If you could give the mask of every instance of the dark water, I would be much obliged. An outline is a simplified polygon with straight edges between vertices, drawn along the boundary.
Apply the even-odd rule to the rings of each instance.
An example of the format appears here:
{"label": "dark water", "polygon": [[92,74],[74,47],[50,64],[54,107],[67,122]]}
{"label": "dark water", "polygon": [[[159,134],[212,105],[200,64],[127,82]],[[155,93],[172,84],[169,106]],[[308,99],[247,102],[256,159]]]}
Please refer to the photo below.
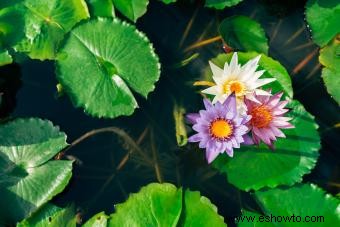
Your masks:
{"label": "dark water", "polygon": [[[278,60],[286,67],[292,78],[295,98],[302,102],[307,110],[314,115],[320,127],[319,131],[322,138],[322,149],[318,164],[311,174],[304,177],[304,181],[316,183],[331,193],[336,193],[339,188],[339,154],[339,132],[333,126],[340,121],[338,105],[328,95],[323,85],[317,60],[318,48],[312,43],[304,19],[304,1],[285,1],[281,4],[276,1],[263,0],[256,1],[248,0],[233,8],[219,12],[204,8],[198,3],[189,4],[185,3],[167,6],[156,1],[151,2],[147,14],[138,21],[137,27],[146,34],[153,43],[162,64],[162,74],[154,92],[150,94],[148,100],[137,97],[140,106],[131,117],[120,117],[114,120],[96,119],[88,116],[80,109],[75,109],[67,96],[56,98],[56,82],[53,62],[25,61],[19,65],[12,65],[0,68],[0,86],[4,96],[4,102],[1,108],[1,118],[10,113],[10,117],[38,117],[50,120],[68,135],[69,144],[91,129],[114,126],[124,130],[136,141],[140,138],[139,145],[151,159],[156,152],[162,176],[164,181],[198,190],[210,199],[219,209],[219,213],[225,217],[228,224],[232,224],[233,216],[239,215],[240,207],[257,209],[256,204],[248,193],[241,192],[226,182],[224,176],[219,175],[205,163],[203,152],[189,145],[180,149],[176,144],[172,112],[174,103],[182,104],[189,111],[197,111],[201,106],[201,99],[196,88],[192,88],[192,82],[198,79],[207,65],[207,61],[223,51],[221,42],[217,42],[189,51],[184,51],[187,47],[199,40],[209,39],[218,35],[217,29],[220,21],[231,15],[248,15],[259,21],[265,29],[270,41],[270,56]],[[62,206],[73,201],[86,218],[104,209],[108,214],[114,210],[114,204],[124,201],[130,192],[137,192],[141,186],[157,181],[154,166],[147,164],[146,160],[134,152],[124,166],[117,172],[116,167],[127,152],[132,150],[132,145],[111,133],[104,133],[89,138],[68,150],[65,158],[76,158],[80,161],[75,165],[71,182],[65,191],[53,200]],[[186,66],[177,68],[178,63],[196,53],[200,56]],[[184,40],[186,27],[194,15],[192,26]],[[296,66],[305,59],[312,55],[311,59],[302,67]]]}

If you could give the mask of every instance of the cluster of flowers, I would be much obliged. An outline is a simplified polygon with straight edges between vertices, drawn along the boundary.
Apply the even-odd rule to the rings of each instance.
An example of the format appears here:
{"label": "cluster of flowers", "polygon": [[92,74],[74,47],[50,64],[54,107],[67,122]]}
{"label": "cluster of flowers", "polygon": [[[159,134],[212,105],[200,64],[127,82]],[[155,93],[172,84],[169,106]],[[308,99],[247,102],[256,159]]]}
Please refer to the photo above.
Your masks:
{"label": "cluster of flowers", "polygon": [[220,154],[226,152],[231,158],[233,155],[233,148],[240,148],[241,144],[251,145],[254,144],[258,145],[262,141],[272,149],[274,149],[273,143],[277,137],[285,137],[284,133],[279,129],[294,128],[288,121],[292,119],[283,115],[289,110],[284,108],[289,101],[281,101],[282,92],[272,95],[270,90],[262,90],[261,86],[274,82],[275,78],[267,78],[259,79],[265,71],[256,71],[257,69],[260,56],[250,60],[242,66],[238,62],[238,56],[235,51],[229,64],[226,62],[223,70],[211,62],[210,65],[213,75],[214,84],[201,92],[213,96],[212,102],[207,99],[203,100],[205,108],[197,113],[191,113],[186,116],[189,123],[193,124],[193,128],[197,133],[189,138],[189,142],[199,142],[199,147],[206,150],[206,158],[209,164]]}

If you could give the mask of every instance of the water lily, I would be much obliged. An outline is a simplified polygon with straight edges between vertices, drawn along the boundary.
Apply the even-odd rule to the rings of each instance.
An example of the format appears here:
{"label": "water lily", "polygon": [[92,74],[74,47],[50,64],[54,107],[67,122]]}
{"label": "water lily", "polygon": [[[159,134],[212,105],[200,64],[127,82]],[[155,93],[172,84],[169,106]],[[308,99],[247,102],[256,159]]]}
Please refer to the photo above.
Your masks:
{"label": "water lily", "polygon": [[295,128],[292,124],[288,122],[291,118],[283,116],[289,110],[284,108],[287,105],[288,101],[280,101],[281,97],[283,93],[281,92],[272,96],[262,95],[255,95],[257,102],[251,100],[245,99],[245,103],[247,106],[247,114],[251,115],[251,119],[248,123],[255,144],[259,144],[261,140],[266,144],[273,149],[273,141],[276,141],[276,137],[285,137],[284,133],[279,129]]}
{"label": "water lily", "polygon": [[199,142],[199,148],[206,148],[206,158],[209,164],[221,153],[226,152],[231,158],[233,155],[233,148],[239,148],[241,143],[246,142],[244,137],[248,131],[248,128],[245,124],[249,121],[250,117],[248,116],[241,116],[237,113],[236,106],[236,99],[234,94],[231,94],[223,103],[217,102],[216,104],[212,104],[207,98],[203,100],[205,108],[197,113],[188,114],[187,117],[188,121],[193,124],[193,128],[197,133],[188,139],[189,142]]}
{"label": "water lily", "polygon": [[209,61],[213,75],[213,79],[215,84],[208,88],[202,91],[203,93],[213,95],[214,97],[212,101],[213,104],[217,103],[218,101],[223,103],[230,94],[235,93],[238,102],[237,103],[239,111],[243,113],[246,108],[243,100],[245,97],[256,102],[256,97],[255,99],[254,94],[261,95],[270,95],[269,93],[258,88],[269,83],[275,80],[275,78],[269,78],[259,79],[265,71],[264,70],[256,71],[258,64],[261,55],[258,56],[250,60],[242,66],[238,62],[238,56],[236,51],[232,57],[229,65],[228,62],[226,62],[223,69],[220,68],[213,63]]}

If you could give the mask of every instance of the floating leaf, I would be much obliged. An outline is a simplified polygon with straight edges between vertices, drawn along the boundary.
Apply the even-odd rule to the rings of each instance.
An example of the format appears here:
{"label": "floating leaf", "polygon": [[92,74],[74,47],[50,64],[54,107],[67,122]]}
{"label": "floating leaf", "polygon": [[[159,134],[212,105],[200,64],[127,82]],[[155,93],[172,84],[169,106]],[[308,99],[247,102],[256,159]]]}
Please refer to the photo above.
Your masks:
{"label": "floating leaf", "polygon": [[219,27],[219,31],[223,39],[227,44],[235,49],[243,51],[255,51],[261,53],[268,54],[268,48],[269,50],[268,41],[266,37],[265,32],[259,23],[245,16],[233,16],[228,18],[227,18],[222,21]]}
{"label": "floating leaf", "polygon": [[69,95],[75,106],[85,108],[86,112],[93,116],[112,118],[122,115],[131,115],[138,104],[129,88],[146,97],[148,93],[154,89],[154,83],[159,79],[160,69],[160,65],[157,57],[150,43],[146,37],[132,26],[115,18],[114,20],[104,19],[95,19],[82,24],[73,29],[61,50],[57,62],[57,77],[64,89]]}
{"label": "floating leaf", "polygon": [[176,2],[178,0],[159,0],[166,4],[168,4]]}
{"label": "floating leaf", "polygon": [[339,20],[340,22],[340,1],[336,0],[309,0],[306,5],[306,15],[307,21],[311,29],[313,40],[321,47],[325,45],[335,37],[340,31]]}
{"label": "floating leaf", "polygon": [[[174,185],[166,183],[160,184],[156,183],[152,183],[142,188],[140,192],[131,195],[126,202],[116,205],[116,212],[109,217],[107,225],[104,224],[108,217],[103,212],[96,215],[89,220],[84,226],[109,226],[112,227],[117,226],[121,227],[128,226],[211,226],[226,226],[222,217],[217,214],[217,208],[206,198],[201,196],[199,192],[194,192],[187,190],[177,189]],[[94,224],[96,220],[101,223]]]}
{"label": "floating leaf", "polygon": [[340,63],[340,40],[334,39],[334,41],[330,44],[321,49],[319,59],[320,63],[325,66],[322,71],[322,77],[324,81],[326,87],[329,94],[333,96],[333,97],[337,102],[340,106],[340,71],[339,67]]}
{"label": "floating leaf", "polygon": [[40,0],[22,0],[7,5],[7,8],[1,9],[0,13],[1,25],[1,30],[5,30],[3,37],[6,47],[13,46],[17,51],[27,53],[31,58],[43,60],[48,59],[54,59],[58,48],[66,33],[79,21],[88,17],[88,12],[84,0],[52,0],[48,1]]}
{"label": "floating leaf", "polygon": [[175,104],[173,114],[175,122],[175,127],[177,144],[180,146],[182,146],[186,145],[188,140],[185,126],[185,122],[184,118],[185,110],[184,108]]}
{"label": "floating leaf", "polygon": [[291,122],[296,128],[284,130],[286,138],[279,138],[275,144],[276,149],[272,150],[262,144],[259,147],[255,146],[243,146],[235,152],[234,158],[230,158],[226,155],[221,155],[213,163],[214,167],[223,173],[227,174],[227,178],[230,183],[243,190],[247,191],[251,189],[257,190],[264,187],[269,187],[273,188],[279,185],[291,185],[302,180],[302,176],[310,172],[315,165],[319,155],[318,151],[320,148],[320,138],[317,131],[317,125],[314,121],[314,117],[308,113],[298,101],[290,101],[289,107],[293,110],[286,115],[293,118]]}
{"label": "floating leaf", "polygon": [[95,215],[86,222],[82,227],[106,227],[108,222],[108,218],[110,218],[103,212],[101,212]]}
{"label": "floating leaf", "polygon": [[104,17],[113,17],[115,16],[115,12],[113,4],[113,0],[86,0],[91,16]]}
{"label": "floating leaf", "polygon": [[28,216],[42,205],[51,199],[55,195],[61,192],[65,187],[71,177],[72,161],[63,161],[49,160],[66,146],[66,135],[59,131],[59,127],[54,127],[51,122],[33,118],[29,119],[19,119],[0,126],[0,192],[1,196],[0,211],[0,219],[9,225],[14,223]]}
{"label": "floating leaf", "polygon": [[150,0],[113,0],[114,6],[126,17],[132,21],[136,22],[138,18],[145,14],[146,12],[149,1]]}
{"label": "floating leaf", "polygon": [[[277,218],[278,216],[291,218],[289,222],[279,221],[268,223],[256,221],[260,219],[255,219],[254,223],[239,222],[238,227],[250,226],[260,226],[258,227],[277,226],[278,223],[283,226],[292,226],[295,221],[296,225],[293,226],[310,226],[314,223],[318,226],[323,227],[336,226],[340,226],[340,209],[339,200],[327,194],[321,189],[314,185],[303,184],[299,184],[293,187],[281,189],[279,188],[255,192],[255,196],[265,214],[269,218],[274,216]],[[248,216],[254,213],[243,213]],[[292,216],[295,217],[293,222]],[[258,217],[261,215],[255,215]]]}
{"label": "floating leaf", "polygon": [[230,7],[236,5],[242,1],[243,0],[206,0],[205,2],[205,6],[208,7],[218,9],[220,10],[226,8],[226,7]]}
{"label": "floating leaf", "polygon": [[13,60],[11,55],[7,52],[9,51],[0,50],[0,66],[2,66],[12,63]]}
{"label": "floating leaf", "polygon": [[[259,64],[258,70],[266,70],[265,73],[260,78],[272,78],[273,76],[277,80],[267,85],[263,86],[264,89],[272,88],[274,93],[282,91],[289,97],[293,97],[293,92],[291,80],[289,75],[285,68],[277,61],[261,53],[261,57]],[[228,54],[220,54],[216,57],[210,60],[218,66],[222,68],[224,67],[225,62],[230,62],[232,55],[232,53]],[[254,58],[260,54],[255,52],[248,52],[244,53],[242,52],[238,52],[238,59],[240,64],[244,64],[251,59]],[[208,80],[212,78],[212,74],[210,68],[211,67],[207,67],[205,75],[205,80]]]}
{"label": "floating leaf", "polygon": [[29,218],[25,219],[19,223],[18,222],[17,227],[44,227],[48,226],[55,227],[76,227],[76,218],[75,211],[73,206],[70,206],[66,208],[61,208],[49,203],[47,203],[36,212]]}

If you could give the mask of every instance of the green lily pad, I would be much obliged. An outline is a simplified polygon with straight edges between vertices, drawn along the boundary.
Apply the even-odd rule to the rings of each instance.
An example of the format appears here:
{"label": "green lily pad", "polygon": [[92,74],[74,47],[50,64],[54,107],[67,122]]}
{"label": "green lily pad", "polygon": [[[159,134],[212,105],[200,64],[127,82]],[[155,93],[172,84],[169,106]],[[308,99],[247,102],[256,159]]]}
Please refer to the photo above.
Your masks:
{"label": "green lily pad", "polygon": [[317,130],[317,126],[312,115],[310,115],[298,101],[291,101],[289,107],[293,110],[286,115],[293,118],[291,122],[296,128],[283,130],[287,138],[279,138],[275,144],[276,149],[272,150],[262,144],[259,147],[255,146],[243,146],[239,149],[235,150],[234,158],[230,158],[226,155],[221,155],[213,162],[213,166],[221,172],[226,174],[229,182],[240,189],[248,191],[252,189],[257,190],[266,187],[274,188],[279,185],[293,185],[294,183],[302,181],[302,176],[310,172],[315,165],[319,155],[318,151],[320,148],[320,138]]}
{"label": "green lily pad", "polygon": [[223,39],[227,44],[235,49],[243,51],[255,51],[261,53],[268,54],[268,50],[269,48],[268,44],[268,40],[263,29],[259,23],[245,16],[233,16],[228,18],[227,18],[222,21],[219,27],[219,31]]}
{"label": "green lily pad", "polygon": [[39,0],[23,0],[21,1],[14,1],[12,4],[8,4],[6,8],[0,10],[0,32],[2,29],[2,34],[5,45],[5,47],[9,47],[13,46],[16,51],[23,52],[29,55],[31,58],[43,60],[48,59],[54,59],[59,46],[65,35],[75,24],[84,19],[89,17],[87,6],[84,0],[71,0],[67,1],[61,0],[53,0],[49,1]]}
{"label": "green lily pad", "polygon": [[132,21],[136,22],[138,18],[145,14],[147,10],[147,5],[148,7],[149,0],[113,0],[114,5],[116,9],[120,11],[123,15]]}
{"label": "green lily pad", "polygon": [[226,8],[226,7],[230,7],[236,5],[242,1],[243,0],[206,0],[205,2],[205,6],[208,7],[218,9],[220,10]]}
{"label": "green lily pad", "polygon": [[[279,188],[255,192],[255,196],[264,213],[263,219],[273,220],[273,223],[258,222],[260,215],[256,215],[255,223],[247,223],[247,221],[239,222],[238,227],[250,226],[257,226],[261,227],[274,226],[300,226],[304,227],[313,226],[327,227],[332,226],[340,226],[340,204],[339,200],[325,193],[323,190],[312,184],[299,184],[293,187],[281,189]],[[272,218],[275,217],[281,216],[282,222],[279,221]],[[253,213],[246,212],[242,215],[252,215]],[[291,219],[284,222],[283,217]]]}
{"label": "green lily pad", "polygon": [[[287,97],[293,97],[293,92],[291,79],[286,69],[277,61],[265,55],[254,52],[238,52],[238,58],[239,64],[244,64],[251,59],[261,55],[260,61],[259,62],[259,66],[257,70],[265,70],[265,73],[260,78],[276,78],[276,81],[270,83],[270,84],[263,86],[264,90],[265,89],[273,88],[272,89],[274,93],[283,91]],[[228,54],[220,54],[216,57],[210,60],[215,64],[221,68],[225,67],[224,66],[225,62],[230,62],[232,56],[232,52]],[[205,71],[205,76],[204,74],[206,80],[211,80],[212,76],[210,67],[207,67]]]}
{"label": "green lily pad", "polygon": [[86,222],[82,227],[106,227],[107,225],[109,216],[108,216],[103,212],[101,212],[95,215]]}
{"label": "green lily pad", "polygon": [[0,211],[0,219],[9,225],[29,216],[40,207],[65,188],[71,178],[72,172],[72,161],[50,160],[53,157],[60,151],[67,146],[65,134],[59,131],[58,127],[53,126],[51,122],[33,118],[28,119],[20,119],[12,121],[0,126],[0,192],[1,196]]}
{"label": "green lily pad", "polygon": [[13,60],[11,55],[7,52],[9,51],[0,50],[0,66],[2,66],[12,63]]}
{"label": "green lily pad", "polygon": [[70,97],[75,106],[85,108],[86,112],[93,116],[101,117],[112,118],[122,115],[131,115],[137,106],[137,103],[130,89],[146,97],[148,93],[154,89],[154,83],[159,79],[160,71],[160,65],[157,57],[150,43],[146,37],[133,26],[114,18],[115,19],[95,19],[82,24],[73,29],[61,50],[57,60],[57,77],[66,92]]}
{"label": "green lily pad", "polygon": [[166,4],[168,4],[176,2],[178,0],[159,0]]}
{"label": "green lily pad", "polygon": [[340,18],[340,1],[336,0],[309,0],[306,5],[306,18],[309,25],[311,29],[313,39],[318,45],[322,47],[332,40],[336,35],[340,33],[340,28],[339,24]]}
{"label": "green lily pad", "polygon": [[320,63],[324,66],[325,66],[322,71],[322,77],[323,79],[328,92],[337,102],[340,106],[340,89],[339,91],[340,83],[340,71],[339,67],[340,63],[340,41],[336,39],[334,39],[334,41],[323,48],[321,49],[319,59]]}
{"label": "green lily pad", "polygon": [[[218,227],[227,225],[223,222],[223,218],[217,214],[217,208],[205,197],[201,196],[199,192],[194,192],[187,190],[183,191],[182,188],[178,189],[173,185],[168,183],[159,184],[157,183],[151,183],[141,189],[138,193],[130,195],[127,201],[121,204],[115,205],[116,211],[108,217],[102,212],[96,215],[86,222],[83,227],[90,226],[95,226],[102,227],[107,226],[111,227],[116,226],[122,227],[127,226],[214,226]],[[106,226],[106,221],[108,222]]]}
{"label": "green lily pad", "polygon": [[115,12],[113,4],[113,0],[86,0],[91,16],[104,17],[115,17]]}
{"label": "green lily pad", "polygon": [[48,226],[55,227],[76,227],[76,219],[75,210],[73,206],[70,206],[66,208],[61,208],[49,203],[47,203],[36,212],[30,217],[26,219],[25,219],[16,225],[18,227],[44,227]]}

